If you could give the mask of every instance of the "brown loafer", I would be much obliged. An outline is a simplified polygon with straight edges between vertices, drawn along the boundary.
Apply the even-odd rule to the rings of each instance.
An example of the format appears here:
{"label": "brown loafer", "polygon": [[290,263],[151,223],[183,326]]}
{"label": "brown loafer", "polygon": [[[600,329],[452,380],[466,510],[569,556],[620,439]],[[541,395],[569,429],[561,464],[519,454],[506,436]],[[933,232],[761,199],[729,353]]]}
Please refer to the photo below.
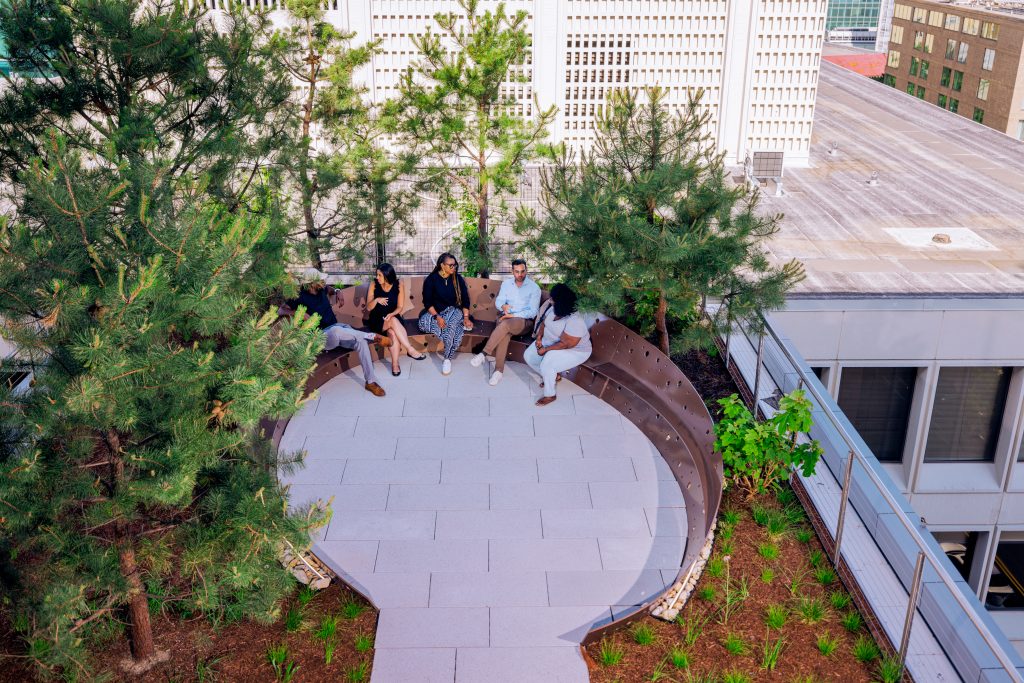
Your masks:
{"label": "brown loafer", "polygon": [[392,339],[388,336],[377,335],[374,342],[384,348],[389,348],[393,343]]}
{"label": "brown loafer", "polygon": [[365,389],[377,397],[381,397],[385,396],[385,390],[378,384],[374,382],[367,382],[365,385]]}
{"label": "brown loafer", "polygon": [[555,401],[558,396],[544,396],[536,401],[535,405],[539,407],[547,405]]}

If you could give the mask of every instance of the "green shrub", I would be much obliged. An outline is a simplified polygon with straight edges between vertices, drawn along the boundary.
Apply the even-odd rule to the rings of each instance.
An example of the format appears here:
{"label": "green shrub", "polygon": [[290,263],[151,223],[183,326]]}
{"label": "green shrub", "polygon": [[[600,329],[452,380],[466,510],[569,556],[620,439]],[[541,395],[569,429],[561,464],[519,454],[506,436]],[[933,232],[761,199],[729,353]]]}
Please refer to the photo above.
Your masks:
{"label": "green shrub", "polygon": [[815,570],[814,575],[817,581],[821,584],[826,587],[830,585],[836,581],[837,577],[834,571],[828,567],[821,567]]}
{"label": "green shrub", "polygon": [[733,509],[723,511],[722,518],[723,523],[733,526],[737,525],[742,520],[742,515],[740,511]]}
{"label": "green shrub", "polygon": [[784,638],[779,637],[773,641],[766,635],[766,639],[763,646],[761,668],[772,672],[776,667],[785,643]]}
{"label": "green shrub", "polygon": [[715,557],[708,561],[705,570],[708,575],[713,578],[720,578],[725,573],[725,563],[721,558]]}
{"label": "green shrub", "polygon": [[738,634],[728,633],[723,643],[723,645],[728,652],[733,655],[744,655],[748,652],[748,647],[744,640]]}
{"label": "green shrub", "polygon": [[675,645],[669,653],[669,661],[677,668],[687,668],[689,665],[689,655],[687,651],[681,647]]}
{"label": "green shrub", "polygon": [[750,683],[751,679],[749,675],[744,672],[737,670],[731,670],[722,674],[722,683]]}
{"label": "green shrub", "polygon": [[698,593],[699,597],[704,600],[708,602],[713,602],[716,597],[716,591],[714,587],[710,586],[705,586],[700,589]]}
{"label": "green shrub", "polygon": [[798,609],[804,622],[812,624],[821,621],[825,615],[825,607],[819,599],[815,598],[801,598]]}
{"label": "green shrub", "polygon": [[831,606],[838,611],[844,610],[850,606],[852,600],[849,594],[839,591],[830,593],[829,599]]}
{"label": "green shrub", "polygon": [[885,657],[881,659],[878,665],[878,675],[883,683],[898,683],[902,680],[903,674],[903,667],[900,663],[898,658],[894,656],[892,657]]}
{"label": "green shrub", "polygon": [[302,613],[298,607],[291,607],[286,614],[284,622],[286,631],[291,632],[296,632],[302,627]]}
{"label": "green shrub", "polygon": [[768,508],[756,503],[752,507],[752,520],[759,526],[766,526],[771,515],[771,510]]}
{"label": "green shrub", "polygon": [[358,664],[348,669],[345,673],[345,679],[350,683],[362,683],[368,679],[369,673],[369,662],[363,661]]}
{"label": "green shrub", "polygon": [[860,629],[863,625],[863,619],[859,613],[854,610],[843,615],[841,619],[842,625],[849,631],[854,632]]}
{"label": "green shrub", "polygon": [[827,631],[824,633],[819,635],[816,642],[819,652],[825,656],[829,656],[835,652],[841,642],[838,637],[832,635]]}
{"label": "green shrub", "polygon": [[797,541],[803,544],[807,544],[813,539],[814,535],[813,531],[805,527],[797,530],[795,534],[795,537]]}
{"label": "green shrub", "polygon": [[312,601],[316,594],[316,591],[310,585],[305,585],[298,593],[297,597],[300,607],[305,608]]}
{"label": "green shrub", "polygon": [[811,404],[802,390],[796,390],[780,398],[778,412],[767,421],[757,422],[737,394],[718,400],[724,414],[715,427],[715,449],[723,455],[724,476],[728,486],[735,486],[745,492],[748,497],[771,490],[777,491],[788,475],[791,466],[798,468],[804,477],[812,475],[823,450],[816,441],[797,443],[796,435],[808,432],[811,426]]}
{"label": "green shrub", "polygon": [[825,558],[824,554],[821,550],[815,549],[810,552],[808,556],[808,560],[812,568],[818,569],[825,566]]}
{"label": "green shrub", "polygon": [[775,572],[770,568],[764,568],[761,572],[760,578],[764,583],[768,584],[772,583],[775,577]]}
{"label": "green shrub", "polygon": [[601,641],[601,645],[599,649],[599,662],[605,666],[614,666],[619,664],[623,659],[625,652],[623,646],[616,641],[606,638]]}
{"label": "green shrub", "polygon": [[654,631],[649,625],[642,623],[635,625],[632,631],[633,641],[640,645],[645,646],[652,644],[656,638]]}
{"label": "green shrub", "polygon": [[354,645],[357,652],[361,654],[366,652],[373,648],[374,642],[374,638],[372,635],[364,634],[360,634],[356,636]]}
{"label": "green shrub", "polygon": [[778,630],[785,626],[788,616],[788,610],[784,605],[778,604],[771,604],[766,608],[765,621],[767,626],[773,629]]}
{"label": "green shrub", "polygon": [[758,554],[768,561],[776,560],[779,554],[779,549],[776,545],[769,543],[759,544],[758,550]]}
{"label": "green shrub", "polygon": [[356,619],[367,609],[365,604],[355,600],[346,600],[341,607],[341,614],[347,619]]}
{"label": "green shrub", "polygon": [[879,648],[871,638],[862,634],[857,639],[852,649],[853,654],[857,661],[865,664],[881,656]]}

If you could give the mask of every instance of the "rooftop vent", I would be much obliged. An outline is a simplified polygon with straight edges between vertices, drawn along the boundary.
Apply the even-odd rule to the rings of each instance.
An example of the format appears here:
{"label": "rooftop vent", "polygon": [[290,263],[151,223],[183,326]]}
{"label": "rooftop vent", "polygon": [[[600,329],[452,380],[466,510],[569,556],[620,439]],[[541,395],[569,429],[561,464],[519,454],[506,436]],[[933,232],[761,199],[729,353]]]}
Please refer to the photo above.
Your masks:
{"label": "rooftop vent", "polygon": [[879,175],[877,171],[872,171],[871,175],[867,183],[870,187],[877,187],[879,184]]}

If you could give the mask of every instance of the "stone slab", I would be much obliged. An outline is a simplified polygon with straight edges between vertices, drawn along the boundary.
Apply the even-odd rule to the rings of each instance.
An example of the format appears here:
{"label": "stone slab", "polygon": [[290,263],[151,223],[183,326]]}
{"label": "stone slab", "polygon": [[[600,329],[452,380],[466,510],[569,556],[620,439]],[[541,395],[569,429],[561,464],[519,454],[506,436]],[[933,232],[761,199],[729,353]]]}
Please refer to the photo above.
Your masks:
{"label": "stone slab", "polygon": [[545,572],[501,572],[494,571],[473,573],[453,572],[434,573],[431,578],[430,587],[430,606],[447,607],[543,606],[548,606],[547,578]]}
{"label": "stone slab", "polygon": [[378,645],[375,649],[371,679],[371,683],[406,683],[413,680],[419,683],[451,683],[455,680],[456,648],[383,648]]}
{"label": "stone slab", "polygon": [[487,608],[391,608],[380,609],[375,646],[381,648],[408,648],[489,647],[489,614]]}
{"label": "stone slab", "polygon": [[527,683],[586,683],[589,679],[587,668],[580,652],[572,648],[558,647],[539,647],[505,648],[457,648],[456,683]]}
{"label": "stone slab", "polygon": [[463,572],[488,572],[488,540],[445,539],[441,540],[381,541],[376,559],[375,572],[444,572],[448,571]]}

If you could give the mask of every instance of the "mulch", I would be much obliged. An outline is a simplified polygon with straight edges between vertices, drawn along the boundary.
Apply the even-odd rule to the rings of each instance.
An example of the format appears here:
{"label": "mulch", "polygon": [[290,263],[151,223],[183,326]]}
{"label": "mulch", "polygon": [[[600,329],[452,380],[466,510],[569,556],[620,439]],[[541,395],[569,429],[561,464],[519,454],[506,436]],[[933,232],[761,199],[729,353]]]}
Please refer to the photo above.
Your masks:
{"label": "mulch", "polygon": [[703,399],[713,418],[717,421],[721,413],[721,409],[717,402],[720,398],[725,398],[735,393],[739,393],[735,383],[725,367],[721,355],[716,352],[712,353],[702,349],[693,349],[684,353],[673,355],[672,360],[684,373],[694,386],[698,393]]}
{"label": "mulch", "polygon": [[[706,570],[676,622],[670,623],[648,616],[637,622],[654,630],[654,643],[640,646],[632,638],[634,626],[609,637],[625,651],[618,665],[600,665],[601,642],[586,647],[593,683],[653,681],[719,681],[726,673],[741,673],[756,681],[842,681],[846,683],[868,682],[875,679],[875,665],[863,665],[853,656],[852,647],[858,636],[870,637],[864,628],[850,634],[840,622],[841,615],[854,609],[852,605],[841,612],[833,608],[828,599],[831,592],[846,591],[838,582],[826,588],[816,581],[809,560],[812,551],[822,549],[816,537],[804,545],[791,532],[778,542],[778,558],[766,561],[758,552],[759,545],[766,542],[767,532],[752,521],[751,504],[732,491],[727,492],[721,509],[739,511],[742,517],[733,534],[728,574],[734,587],[745,577],[750,595],[724,620],[723,615],[725,576],[713,578]],[[803,623],[796,609],[800,597],[819,599],[825,605],[825,617],[816,624]],[[775,671],[761,669],[765,640],[775,641],[780,636],[786,640]],[[781,604],[791,609],[788,621],[780,631],[768,630],[764,618],[768,605]],[[822,655],[817,646],[817,638],[826,632],[840,640],[838,648],[829,656]],[[690,647],[685,646],[686,620],[705,621],[700,637]],[[678,669],[665,659],[674,647],[683,647],[689,656],[688,668]],[[722,643],[729,634],[740,637],[747,645],[747,654],[731,654]],[[778,509],[782,508],[772,496],[761,496],[754,504]],[[800,577],[799,597],[790,594],[791,578]],[[765,567],[774,570],[775,578],[768,584],[760,576]],[[715,588],[715,597],[709,601],[699,594],[706,587]],[[711,558],[720,557],[723,540],[719,535]]]}
{"label": "mulch", "polygon": [[[204,618],[186,620],[168,614],[154,618],[153,626],[157,649],[170,652],[170,659],[138,677],[130,678],[120,669],[120,662],[130,655],[127,639],[122,636],[94,649],[93,665],[100,676],[105,674],[113,681],[130,680],[142,683],[158,683],[204,681],[244,681],[248,683],[270,683],[277,680],[267,657],[267,649],[280,644],[287,646],[288,659],[297,665],[294,681],[345,681],[353,670],[364,667],[364,677],[357,680],[369,681],[373,655],[373,647],[362,653],[356,652],[355,641],[358,635],[374,637],[378,613],[360,596],[337,582],[317,594],[302,611],[302,626],[294,632],[286,631],[284,618],[269,625],[246,621],[216,628]],[[0,629],[0,655],[3,659],[0,680],[26,682],[40,680],[25,659],[23,642],[12,632],[6,619]],[[336,634],[336,648],[330,665],[325,664],[323,643],[313,636],[324,616],[341,615],[345,603],[357,603],[364,609],[356,618],[340,617]],[[299,606],[297,590],[283,608],[282,615]]]}

